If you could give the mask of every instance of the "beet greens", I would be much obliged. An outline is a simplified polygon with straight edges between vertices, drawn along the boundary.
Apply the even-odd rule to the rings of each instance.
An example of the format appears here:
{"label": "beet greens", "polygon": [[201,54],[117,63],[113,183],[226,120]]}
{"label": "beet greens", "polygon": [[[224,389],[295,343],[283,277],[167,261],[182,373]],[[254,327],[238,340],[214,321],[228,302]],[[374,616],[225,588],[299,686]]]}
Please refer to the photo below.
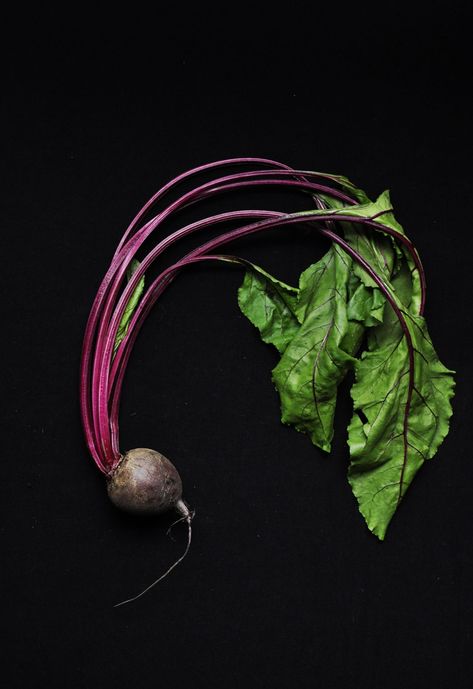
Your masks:
{"label": "beet greens", "polygon": [[[281,359],[273,371],[273,381],[280,395],[282,421],[309,435],[313,443],[324,451],[330,451],[338,386],[350,369],[356,374],[351,391],[355,411],[347,431],[350,456],[348,479],[369,528],[382,540],[390,520],[419,468],[434,455],[448,431],[454,383],[452,373],[440,363],[429,337],[423,315],[426,291],[424,271],[416,249],[394,217],[390,198],[386,192],[373,202],[345,177],[293,169],[278,162],[259,158],[238,158],[215,162],[186,172],[168,183],[147,202],[124,233],[94,300],[85,333],[81,366],[81,411],[86,440],[92,457],[111,484],[125,457],[120,450],[118,418],[123,377],[138,333],[153,305],[182,269],[199,261],[220,261],[246,270],[238,295],[239,307],[260,333],[263,341],[276,347]],[[251,234],[288,225],[311,227],[330,241],[326,254],[302,273],[297,287],[290,287],[244,259],[219,253],[222,246]],[[201,218],[166,236],[165,231],[147,254],[141,256],[143,243],[183,209],[218,195],[249,188],[263,190],[269,187],[294,190],[313,199],[314,210],[292,213],[263,210],[236,210]],[[161,271],[155,280],[144,279],[151,267],[173,243],[202,229],[221,227],[225,230]],[[163,201],[169,194],[201,173],[211,174],[227,166],[253,168],[217,177],[192,188],[170,202]],[[190,523],[190,513],[180,498],[170,502]],[[240,223],[236,230],[224,227]]]}

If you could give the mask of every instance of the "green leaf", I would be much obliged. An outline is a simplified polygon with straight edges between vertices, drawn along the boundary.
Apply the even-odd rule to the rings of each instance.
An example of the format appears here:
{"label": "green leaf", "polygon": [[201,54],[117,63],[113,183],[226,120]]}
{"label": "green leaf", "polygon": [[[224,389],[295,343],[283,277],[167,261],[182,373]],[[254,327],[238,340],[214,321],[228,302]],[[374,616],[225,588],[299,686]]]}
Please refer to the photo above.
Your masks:
{"label": "green leaf", "polygon": [[291,287],[271,276],[267,272],[255,265],[245,261],[238,261],[248,267],[244,280],[238,291],[238,302],[242,312],[260,332],[263,341],[274,345],[280,353],[284,352],[288,344],[297,332],[300,326],[296,313],[298,289]]}
{"label": "green leaf", "polygon": [[358,282],[357,287],[353,293],[348,303],[348,316],[349,320],[357,321],[364,324],[367,327],[375,326],[382,322],[385,303],[385,299],[378,289],[372,289]]}
{"label": "green leaf", "polygon": [[[361,226],[356,227],[349,223],[343,223],[345,240],[354,249],[371,265],[383,280],[390,280],[396,260],[396,254],[391,238]],[[353,296],[352,310],[348,317],[363,321],[366,326],[376,326],[383,322],[385,298],[374,281],[360,265],[353,263],[353,274],[359,278],[360,283],[357,289],[358,294]],[[369,302],[369,310],[361,316],[358,312],[357,306],[361,300],[365,304]]]}
{"label": "green leaf", "polygon": [[[254,272],[247,274],[239,293],[241,311],[260,329],[264,341],[273,343],[283,355],[281,361],[273,372],[273,379],[280,394],[282,419],[284,423],[293,424],[297,430],[309,433],[313,443],[328,451],[333,437],[333,423],[338,386],[352,364],[366,327],[379,324],[383,318],[384,298],[372,280],[368,287],[361,283],[361,274],[353,272],[356,267],[343,251],[334,246],[321,261],[309,267],[300,277],[299,292],[284,285],[284,304],[278,304],[272,295],[267,295],[268,285],[282,285],[265,272],[253,266],[262,276]],[[364,240],[366,257],[372,260],[375,256],[382,269],[388,272],[392,268],[394,252],[389,237],[386,241],[386,258],[367,234]],[[329,209],[343,209],[343,203],[329,196],[320,195]],[[352,224],[344,222],[343,226],[350,241],[359,242]],[[359,191],[368,206],[372,206],[364,192]],[[377,206],[373,212],[380,212]]]}
{"label": "green leaf", "polygon": [[[293,292],[289,307],[291,330],[285,338],[283,320],[277,321],[277,345],[283,356],[273,372],[273,379],[281,398],[282,421],[309,435],[314,443],[328,452],[333,436],[333,422],[338,386],[349,368],[355,366],[356,381],[352,388],[354,412],[349,428],[350,465],[348,479],[368,526],[380,539],[384,538],[389,523],[417,472],[426,460],[434,456],[448,431],[454,385],[453,374],[440,361],[432,345],[424,319],[418,315],[421,296],[419,273],[411,254],[389,235],[345,219],[351,216],[376,220],[379,225],[406,235],[393,215],[389,193],[385,192],[373,203],[345,179],[331,177],[351,192],[361,203],[356,206],[345,206],[339,200],[317,193],[328,209],[298,213],[314,220],[321,215],[330,217],[326,224],[339,223],[346,241],[368,262],[386,286],[404,319],[403,327],[378,285],[363,269],[334,244],[326,256],[302,273],[296,300]],[[264,333],[265,341],[273,341],[273,323],[260,307],[257,325]],[[368,328],[367,349],[357,361],[355,357],[366,327]],[[247,315],[255,321],[255,314]]]}
{"label": "green leaf", "polygon": [[347,316],[347,285],[351,267],[351,259],[336,246],[332,246],[325,256],[302,274],[300,281],[297,315],[303,322],[298,331],[286,348],[279,363],[273,371],[273,380],[280,394],[281,402],[282,422],[295,425],[297,430],[308,433],[313,443],[329,452],[333,435],[333,421],[336,402],[337,388],[349,367],[354,361],[353,355],[359,345],[364,328],[358,323],[349,323]]}
{"label": "green leaf", "polygon": [[417,472],[426,460],[433,457],[448,431],[454,385],[452,373],[440,362],[431,342],[424,319],[409,312],[405,305],[412,300],[413,286],[407,265],[392,281],[392,293],[405,318],[412,341],[413,367],[411,363],[410,347],[392,307],[387,306],[383,324],[372,330],[368,339],[368,349],[355,366],[356,381],[351,392],[354,403],[354,414],[348,430],[351,461],[348,475],[350,484],[369,528],[382,540],[392,517]]}
{"label": "green leaf", "polygon": [[[375,269],[379,276],[386,280],[390,279],[398,259],[397,252],[402,257],[402,251],[389,235],[384,235],[370,228],[357,224],[344,221],[339,223],[343,230],[345,240],[354,249]],[[353,274],[359,279],[355,282],[357,291],[353,292],[348,316],[350,320],[356,320],[362,322],[368,327],[379,325],[383,320],[385,299],[375,282],[361,266],[353,262]],[[364,217],[369,217],[382,213],[391,208],[389,195],[386,191],[374,203],[368,200],[362,205],[354,207],[345,205],[339,200],[324,195],[324,201],[329,209],[343,209],[344,215],[354,215]],[[402,227],[393,219],[389,221],[398,231],[402,232]]]}
{"label": "green leaf", "polygon": [[[126,306],[118,328],[115,340],[113,353],[115,354],[120,344],[126,335],[128,330],[129,324],[143,292],[145,283],[144,275],[139,281],[129,301]],[[139,261],[133,259],[127,271],[127,279],[129,281],[134,273],[140,265]]]}
{"label": "green leaf", "polygon": [[[359,202],[357,203],[363,204],[371,201],[363,190],[355,186],[347,177],[339,175],[327,175],[328,178],[337,183],[347,192]],[[325,196],[325,194],[317,193],[317,196]],[[344,206],[342,202],[339,202],[340,206]],[[329,207],[334,207],[336,206],[329,205]],[[334,200],[333,197],[327,197]]]}
{"label": "green leaf", "polygon": [[[356,234],[345,237],[350,244],[355,236],[359,237],[356,248],[361,254],[385,280],[392,273],[397,273],[405,260],[412,271],[412,292],[411,299],[413,312],[418,312],[421,300],[421,290],[419,273],[415,268],[415,264],[411,255],[404,246],[399,246],[397,242],[387,235],[384,236],[377,231],[357,225],[351,229]],[[357,217],[372,218],[379,224],[395,230],[406,237],[404,230],[394,216],[389,191],[384,191],[375,201],[355,206],[344,207],[341,211],[345,215],[351,215]],[[374,287],[374,283],[362,268],[357,266],[355,270],[364,284]],[[386,258],[387,262],[386,270],[383,270],[383,262]],[[371,248],[364,238],[369,237]]]}

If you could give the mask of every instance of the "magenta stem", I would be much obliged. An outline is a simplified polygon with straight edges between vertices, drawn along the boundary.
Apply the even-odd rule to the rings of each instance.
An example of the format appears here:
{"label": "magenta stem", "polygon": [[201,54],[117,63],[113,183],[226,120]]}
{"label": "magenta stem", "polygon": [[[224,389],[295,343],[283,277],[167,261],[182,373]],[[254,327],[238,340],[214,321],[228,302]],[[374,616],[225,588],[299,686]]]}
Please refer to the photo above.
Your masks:
{"label": "magenta stem", "polygon": [[[169,206],[160,214],[147,223],[124,245],[120,242],[120,249],[116,251],[111,264],[100,286],[93,304],[85,332],[81,370],[81,406],[83,422],[89,447],[94,458],[102,470],[104,465],[115,459],[107,438],[106,426],[97,406],[97,395],[92,394],[92,402],[90,406],[90,385],[93,391],[100,391],[99,363],[102,353],[101,343],[104,330],[108,323],[111,307],[106,305],[112,303],[119,288],[129,263],[141,245],[156,227],[173,212],[199,200],[204,194],[209,195],[213,187],[246,177],[252,177],[271,174],[301,176],[301,171],[293,171],[286,166],[264,159],[255,159],[269,165],[278,165],[282,168],[275,171],[270,170],[256,171],[227,176],[207,183],[189,192]],[[220,164],[214,163],[184,174],[172,181],[156,194],[145,207],[146,211],[174,185],[195,173]],[[320,185],[312,187],[307,183],[304,190],[320,191],[334,195],[348,202],[353,203],[350,198],[341,192]],[[338,182],[336,176],[320,173],[303,171],[303,175],[327,179]],[[94,338],[97,343],[92,372],[92,380],[90,381],[89,368]],[[250,162],[254,159],[233,159],[220,163],[224,165]],[[125,237],[129,235],[137,221],[136,217],[126,232]],[[218,189],[217,194],[227,190],[223,187]],[[137,218],[142,217],[144,211],[138,214]],[[98,323],[99,331],[95,338]]]}
{"label": "magenta stem", "polygon": [[[92,366],[92,403],[91,414],[95,436],[100,442],[100,449],[106,464],[119,460],[113,451],[110,435],[108,412],[104,401],[108,398],[106,377],[108,373],[106,361],[109,357],[109,353],[105,351],[104,343],[115,300],[126,272],[129,262],[141,245],[153,230],[175,211],[201,199],[204,194],[225,192],[229,186],[232,191],[238,189],[240,185],[261,184],[261,179],[243,183],[240,178],[267,174],[267,170],[226,176],[204,184],[185,194],[173,203],[135,234],[123,248],[121,253],[112,260],[117,265],[110,277],[109,290],[102,295],[102,311],[98,325],[95,354]],[[302,181],[274,180],[270,179],[267,183],[282,186],[290,185],[306,191],[326,193],[353,204],[352,199],[344,194],[323,185]],[[132,291],[145,270],[140,268],[126,287],[115,310],[120,312],[120,320]],[[160,244],[153,252],[153,260],[164,250]],[[319,177],[320,173],[303,173]],[[289,174],[283,170],[276,174]],[[123,253],[126,260],[120,259]],[[297,170],[290,174],[299,174]],[[176,235],[171,235],[174,241]]]}
{"label": "magenta stem", "polygon": [[[295,170],[275,161],[259,158],[241,158],[215,162],[184,173],[167,184],[148,201],[131,223],[121,240],[95,298],[86,328],[81,366],[81,410],[86,439],[90,451],[100,470],[108,474],[120,457],[118,442],[118,412],[121,389],[127,363],[139,329],[154,303],[181,268],[222,244],[262,229],[293,223],[327,220],[331,225],[334,220],[365,224],[392,236],[405,246],[412,256],[420,276],[421,290],[421,313],[425,302],[425,276],[418,254],[409,239],[402,234],[375,221],[375,218],[361,218],[349,215],[343,216],[339,211],[318,215],[319,211],[296,214],[283,214],[271,211],[240,211],[220,214],[191,224],[165,238],[147,255],[124,289],[115,305],[128,265],[148,236],[174,212],[211,196],[251,186],[272,185],[291,187],[314,194],[314,200],[319,208],[317,193],[327,194],[340,199],[349,205],[355,203],[352,198],[343,192],[317,183],[307,181],[307,177],[326,179],[346,187],[338,176],[308,171]],[[129,326],[128,331],[112,362],[113,350],[117,329],[127,303],[138,282],[154,260],[171,244],[187,234],[225,221],[256,217],[266,219],[224,234],[190,253],[183,260],[165,271],[156,279],[141,300]],[[249,171],[225,176],[201,185],[183,195],[133,233],[146,212],[176,185],[195,174],[221,166],[254,163],[267,165],[278,169]],[[318,228],[323,234],[331,231]],[[288,176],[296,179],[277,179]]]}
{"label": "magenta stem", "polygon": [[[270,159],[254,157],[241,157],[221,160],[199,166],[183,173],[173,179],[161,188],[148,200],[135,217],[130,224],[119,243],[116,250],[115,255],[117,255],[139,222],[144,216],[156,203],[159,200],[172,189],[184,181],[196,175],[216,168],[233,166],[234,165],[250,165],[257,164],[266,165],[284,170],[291,171],[291,167],[282,163]],[[336,176],[325,175],[326,178],[336,182]]]}
{"label": "magenta stem", "polygon": [[[161,242],[149,253],[126,286],[118,301],[112,316],[114,301],[127,266],[123,263],[115,277],[114,288],[110,293],[105,304],[97,338],[101,346],[97,345],[93,367],[92,386],[96,393],[92,400],[92,414],[95,421],[97,435],[101,438],[104,451],[112,462],[118,459],[112,445],[108,407],[109,389],[108,379],[114,341],[120,320],[133,291],[150,264],[171,244],[179,238],[197,229],[210,226],[215,222],[215,218],[211,217],[190,225],[174,233]],[[408,248],[416,263],[424,293],[424,271],[418,255],[409,239],[404,235],[371,219],[348,215],[344,215],[339,210],[330,212],[326,218],[320,215],[320,211],[306,212],[302,214],[292,214],[296,218],[320,220],[325,219],[363,223],[393,236]],[[321,185],[297,181],[273,180],[272,184],[289,185],[318,192]],[[239,182],[232,185],[234,189],[244,185],[262,183],[259,181]],[[234,219],[233,214],[222,214],[217,220],[225,219],[230,220]],[[227,187],[223,186],[219,191],[225,191]],[[186,196],[195,195],[195,190]],[[331,190],[324,188],[324,194]],[[184,204],[185,195],[181,200]]]}
{"label": "magenta stem", "polygon": [[[90,373],[89,369],[96,327],[104,298],[107,292],[109,283],[119,261],[113,261],[99,288],[93,303],[85,330],[80,375],[80,404],[82,420],[87,444],[94,460],[102,471],[106,471],[103,453],[95,433],[90,402]],[[115,253],[114,258],[120,254],[122,247],[144,214],[161,198],[175,186],[197,174],[216,168],[234,165],[260,164],[285,170],[291,170],[289,166],[275,161],[263,158],[247,157],[245,158],[233,158],[202,165],[184,173],[172,180],[159,190],[145,205],[131,223],[121,240]],[[334,175],[332,181],[338,181]]]}
{"label": "magenta stem", "polygon": [[[127,363],[136,337],[152,307],[156,301],[170,283],[176,273],[190,261],[199,256],[207,255],[224,244],[257,231],[279,227],[290,224],[302,223],[311,220],[323,221],[338,220],[347,220],[366,225],[367,219],[350,216],[342,216],[329,213],[310,218],[311,214],[296,214],[288,215],[280,214],[275,218],[258,222],[226,233],[207,242],[190,253],[179,262],[167,269],[158,276],[150,286],[140,302],[129,325],[128,331],[117,352],[110,373],[110,388],[113,392],[111,403],[111,411],[109,419],[114,450],[119,454],[118,431],[118,414],[121,389]],[[348,247],[347,251],[373,278],[397,313],[397,307],[385,285],[382,280],[362,257],[337,235],[329,229],[316,228],[324,235],[339,243],[343,248]],[[112,320],[108,336],[109,340],[106,348],[107,353],[115,339],[116,331]],[[401,324],[405,322],[401,315]],[[108,372],[108,368],[104,366],[104,370]],[[107,403],[104,408],[109,410]]]}

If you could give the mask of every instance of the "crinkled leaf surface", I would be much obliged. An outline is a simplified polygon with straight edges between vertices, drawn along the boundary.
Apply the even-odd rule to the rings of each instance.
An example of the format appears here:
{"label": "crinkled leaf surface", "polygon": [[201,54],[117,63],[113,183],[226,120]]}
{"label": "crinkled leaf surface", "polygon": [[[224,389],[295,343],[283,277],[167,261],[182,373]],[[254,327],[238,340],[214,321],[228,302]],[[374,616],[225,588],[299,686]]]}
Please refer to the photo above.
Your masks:
{"label": "crinkled leaf surface", "polygon": [[273,277],[256,265],[244,262],[248,267],[244,280],[238,291],[238,302],[242,312],[260,332],[263,341],[272,344],[282,353],[299,329],[300,325],[297,316],[296,308],[298,293],[298,289],[287,285]]}
{"label": "crinkled leaf surface", "polygon": [[[272,376],[280,395],[282,420],[309,434],[313,443],[329,452],[333,435],[333,424],[338,386],[352,364],[362,338],[365,326],[379,325],[383,318],[384,299],[373,281],[365,285],[350,258],[335,244],[319,262],[311,266],[301,275],[298,294],[289,306],[292,318],[288,318],[287,307],[281,310],[271,292],[268,298],[267,287],[271,280],[276,285],[281,284],[259,268],[263,279],[248,272],[238,295],[242,311],[260,330],[264,341],[274,343],[283,355]],[[388,276],[394,263],[394,253],[390,238],[382,237],[385,256],[368,235],[360,241],[351,223],[345,222],[343,228],[349,242],[364,244],[364,255],[375,260]],[[330,197],[322,197],[329,209],[342,209],[343,205],[337,200]],[[370,203],[364,192],[359,191],[370,213],[379,213],[381,208]],[[288,337],[283,336],[284,323],[289,321]],[[277,307],[277,321],[273,316]],[[301,327],[294,319],[294,314]]]}
{"label": "crinkled leaf surface", "polygon": [[[403,262],[407,262],[412,274],[412,312],[418,313],[421,300],[420,278],[412,257],[406,249],[400,246],[387,235],[383,236],[380,232],[357,225],[348,225],[349,230],[345,229],[345,238],[372,266],[383,279],[388,279],[391,274],[399,270]],[[389,192],[385,191],[375,201],[354,206],[347,206],[335,211],[343,214],[374,219],[379,224],[395,230],[406,237],[405,232],[394,216]],[[375,288],[375,284],[363,269],[357,265],[353,270],[365,285]]]}
{"label": "crinkled leaf surface", "polygon": [[353,355],[359,345],[363,330],[360,324],[347,321],[347,284],[352,261],[337,246],[332,246],[324,257],[305,271],[301,276],[297,309],[299,319],[303,321],[300,328],[285,350],[279,363],[273,371],[273,380],[280,394],[281,402],[282,421],[295,426],[297,430],[308,433],[313,443],[329,452],[333,435],[333,421],[336,403],[337,388],[349,367],[354,361]]}
{"label": "crinkled leaf surface", "polygon": [[[137,306],[143,292],[145,284],[144,275],[139,281],[129,301],[126,306],[117,331],[114,346],[114,354],[115,354],[120,344],[126,335],[130,321]],[[127,279],[129,280],[140,264],[136,259],[133,259],[127,271]]]}
{"label": "crinkled leaf surface", "polygon": [[[393,272],[398,270],[403,254],[389,235],[385,235],[359,224],[344,221],[340,223],[346,241],[354,249],[375,269],[379,276],[386,280],[390,279]],[[362,322],[367,327],[379,325],[383,320],[385,299],[375,282],[361,266],[354,262],[350,279],[350,306],[348,316],[350,320],[356,320]],[[328,208],[341,210],[345,214],[366,217],[378,216],[378,222],[385,214],[393,218],[392,213],[386,213],[391,207],[388,191],[383,193],[374,203],[366,199],[362,206],[346,206],[338,199],[324,195],[323,200]],[[403,234],[402,227],[392,220],[392,226]]]}
{"label": "crinkled leaf surface", "polygon": [[448,431],[454,384],[452,373],[440,362],[431,342],[424,319],[409,312],[407,307],[412,298],[412,288],[410,272],[406,266],[393,280],[394,295],[405,317],[413,345],[413,367],[410,359],[408,342],[396,316],[391,308],[387,306],[383,324],[372,330],[368,339],[368,349],[355,366],[356,381],[351,392],[354,403],[354,414],[348,430],[351,459],[349,481],[368,526],[380,539],[384,538],[388,524],[417,472],[426,460],[433,457]]}
{"label": "crinkled leaf surface", "polygon": [[[453,375],[439,360],[431,342],[424,319],[418,315],[421,298],[420,279],[411,254],[386,234],[347,220],[337,221],[337,215],[369,218],[404,235],[403,229],[393,216],[389,195],[386,191],[374,203],[347,181],[338,181],[353,193],[362,205],[345,207],[339,201],[322,197],[349,244],[367,261],[383,281],[404,317],[408,338],[394,311],[377,284],[361,267],[334,244],[326,255],[302,274],[296,300],[291,302],[291,336],[284,339],[281,330],[285,327],[278,321],[281,358],[272,375],[281,398],[282,420],[309,434],[313,443],[328,451],[333,435],[333,421],[338,386],[350,366],[355,366],[356,381],[352,389],[354,412],[349,428],[350,465],[349,481],[368,526],[380,539],[384,538],[389,523],[413,478],[426,460],[433,457],[448,431],[454,385]],[[258,328],[266,326],[265,341],[271,341],[271,310],[259,309]],[[368,327],[367,350],[359,359],[355,359],[364,330]],[[310,213],[313,219],[327,210]]]}

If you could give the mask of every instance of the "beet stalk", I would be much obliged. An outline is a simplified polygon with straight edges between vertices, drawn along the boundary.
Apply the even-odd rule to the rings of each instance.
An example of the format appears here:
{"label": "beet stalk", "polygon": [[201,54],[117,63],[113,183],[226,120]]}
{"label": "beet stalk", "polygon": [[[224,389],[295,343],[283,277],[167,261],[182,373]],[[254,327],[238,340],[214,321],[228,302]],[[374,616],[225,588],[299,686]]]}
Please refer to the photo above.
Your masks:
{"label": "beet stalk", "polygon": [[[334,220],[358,224],[392,236],[411,257],[419,277],[421,289],[421,313],[425,302],[425,279],[420,259],[410,240],[400,232],[377,221],[375,217],[356,216],[326,209],[318,194],[329,196],[349,206],[357,203],[357,190],[343,178],[310,171],[294,170],[278,162],[259,158],[243,158],[220,161],[202,166],[177,177],[156,193],[144,206],[129,226],[120,241],[94,301],[86,328],[81,363],[81,413],[87,445],[97,466],[106,476],[109,497],[118,508],[136,514],[160,514],[173,508],[188,525],[188,538],[185,552],[165,573],[138,595],[118,605],[135,600],[164,578],[187,555],[192,535],[191,523],[193,515],[182,498],[182,482],[174,465],[160,453],[146,448],[137,448],[122,455],[119,445],[118,412],[123,379],[132,348],[141,327],[155,302],[181,269],[200,261],[225,261],[239,264],[239,258],[212,254],[216,249],[229,242],[266,229],[308,223],[348,253],[373,279],[398,316],[406,338],[410,342],[409,330],[388,289],[372,267],[351,247],[332,230]],[[222,213],[191,223],[161,240],[142,260],[126,285],[122,287],[126,272],[145,240],[176,212],[210,197],[235,190],[269,186],[298,190],[313,197],[317,210],[293,214],[264,210],[244,210]],[[141,298],[132,316],[122,341],[115,347],[118,329],[125,310],[136,287],[155,260],[173,243],[195,231],[239,220],[254,221],[236,229],[225,232],[190,252],[181,260],[161,272]],[[181,196],[148,221],[140,225],[146,213],[175,187],[196,174],[229,165],[262,164],[272,169],[260,169],[227,175],[202,184]],[[331,187],[326,183],[336,183],[342,190]]]}

